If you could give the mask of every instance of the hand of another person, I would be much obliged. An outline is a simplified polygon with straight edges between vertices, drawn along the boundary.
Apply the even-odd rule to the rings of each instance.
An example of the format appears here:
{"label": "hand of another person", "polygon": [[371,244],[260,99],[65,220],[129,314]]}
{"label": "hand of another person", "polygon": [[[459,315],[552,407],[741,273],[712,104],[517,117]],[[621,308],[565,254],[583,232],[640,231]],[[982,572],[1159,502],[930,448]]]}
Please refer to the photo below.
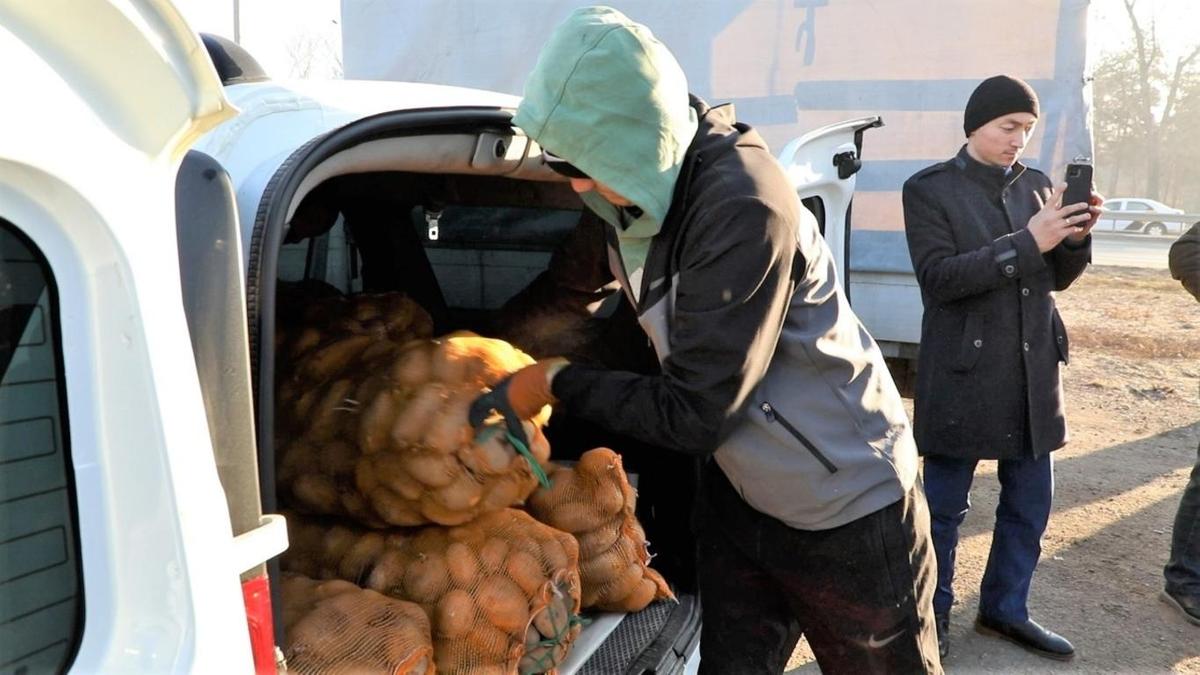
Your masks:
{"label": "hand of another person", "polygon": [[556,357],[538,361],[521,369],[502,380],[488,392],[481,395],[470,406],[468,418],[472,427],[478,429],[494,410],[504,417],[509,432],[528,445],[521,422],[535,416],[545,406],[555,402],[551,389],[552,378],[569,363],[566,359]]}
{"label": "hand of another person", "polygon": [[1042,194],[1034,193],[1041,208],[1028,222],[1027,227],[1034,237],[1040,252],[1050,251],[1069,235],[1077,232],[1076,228],[1086,222],[1095,221],[1090,206],[1081,203],[1063,206],[1061,202],[1063,193],[1066,188],[1066,184],[1059,184],[1052,189],[1048,189]]}

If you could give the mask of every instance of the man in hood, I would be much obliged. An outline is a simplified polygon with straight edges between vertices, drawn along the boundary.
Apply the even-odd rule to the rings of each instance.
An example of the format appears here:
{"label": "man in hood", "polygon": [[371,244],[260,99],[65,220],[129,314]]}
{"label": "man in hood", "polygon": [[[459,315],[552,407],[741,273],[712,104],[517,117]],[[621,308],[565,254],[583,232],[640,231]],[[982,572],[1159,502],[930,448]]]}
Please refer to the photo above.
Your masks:
{"label": "man in hood", "polygon": [[673,56],[647,29],[608,7],[587,7],[575,11],[552,35],[529,78],[514,123],[543,148],[548,165],[567,176],[587,208],[567,253],[535,282],[590,301],[615,280],[657,355],[659,371],[648,375],[547,358],[520,371],[475,402],[471,418],[477,421],[494,409],[516,419],[530,416],[548,404],[615,433],[703,459],[702,481],[695,518],[700,596],[703,612],[700,670],[705,673],[781,673],[801,635],[806,636],[824,672],[940,672],[931,608],[934,573],[927,510],[917,475],[917,456],[907,416],[875,342],[851,311],[818,227],[757,133],[735,119],[730,105],[713,108],[688,94],[685,76]]}

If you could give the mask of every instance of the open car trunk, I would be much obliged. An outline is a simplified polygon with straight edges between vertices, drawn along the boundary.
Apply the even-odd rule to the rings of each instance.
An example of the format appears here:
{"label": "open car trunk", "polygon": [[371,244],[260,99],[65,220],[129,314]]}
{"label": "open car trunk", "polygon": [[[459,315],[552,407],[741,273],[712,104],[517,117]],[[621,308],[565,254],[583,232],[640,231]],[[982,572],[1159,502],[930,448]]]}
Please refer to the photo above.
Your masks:
{"label": "open car trunk", "polygon": [[[405,293],[432,316],[435,336],[459,330],[507,339],[535,357],[563,355],[621,369],[653,373],[658,363],[622,293],[615,292],[588,317],[573,316],[531,327],[528,316],[503,307],[547,268],[553,251],[572,232],[584,206],[568,185],[543,165],[538,148],[510,126],[508,110],[466,108],[385,113],[344,126],[301,147],[282,165],[263,194],[251,241],[248,281],[264,509],[276,510],[276,444],[275,374],[288,366],[274,351],[280,294],[287,293],[290,301],[328,294]],[[590,448],[605,446],[621,453],[626,470],[637,480],[637,513],[655,555],[653,566],[669,581],[679,601],[658,601],[635,615],[585,614],[586,626],[559,673],[681,673],[699,637],[700,615],[696,592],[694,545],[688,524],[699,470],[695,459],[615,435],[556,410],[546,431],[553,461],[571,461]]]}

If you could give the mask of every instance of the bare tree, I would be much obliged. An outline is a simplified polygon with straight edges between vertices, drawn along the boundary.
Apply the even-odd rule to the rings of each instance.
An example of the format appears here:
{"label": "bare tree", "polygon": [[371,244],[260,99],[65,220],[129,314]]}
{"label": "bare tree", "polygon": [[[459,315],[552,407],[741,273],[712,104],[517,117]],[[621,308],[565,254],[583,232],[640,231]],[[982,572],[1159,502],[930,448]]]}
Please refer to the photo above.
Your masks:
{"label": "bare tree", "polygon": [[[1134,10],[1137,0],[1123,0],[1134,36],[1134,51],[1138,73],[1137,87],[1139,108],[1138,113],[1143,131],[1143,149],[1147,170],[1146,192],[1148,197],[1158,199],[1160,194],[1162,131],[1169,123],[1175,111],[1181,84],[1190,64],[1200,55],[1200,44],[1188,54],[1177,59],[1172,73],[1168,75],[1162,71],[1164,57],[1155,29],[1155,21],[1151,18],[1149,30],[1142,27]],[[1159,89],[1164,79],[1167,93],[1166,102],[1159,117],[1155,118],[1154,107],[1158,101]]]}
{"label": "bare tree", "polygon": [[1132,194],[1140,190],[1141,172],[1140,162],[1143,127],[1140,116],[1138,77],[1133,47],[1109,54],[1102,58],[1093,71],[1093,118],[1096,146],[1097,182],[1101,192],[1110,196],[1128,192]]}
{"label": "bare tree", "polygon": [[293,36],[287,43],[286,47],[290,63],[290,76],[298,78],[341,78],[343,74],[341,51],[333,44],[333,40],[327,36],[311,31],[304,31]]}

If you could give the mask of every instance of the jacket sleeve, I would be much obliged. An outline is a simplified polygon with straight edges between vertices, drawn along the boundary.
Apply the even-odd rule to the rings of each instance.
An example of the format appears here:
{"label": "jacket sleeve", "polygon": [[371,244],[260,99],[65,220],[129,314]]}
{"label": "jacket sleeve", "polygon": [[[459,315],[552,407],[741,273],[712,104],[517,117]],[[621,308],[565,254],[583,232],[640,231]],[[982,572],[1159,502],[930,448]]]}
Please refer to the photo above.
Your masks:
{"label": "jacket sleeve", "polygon": [[1090,233],[1082,242],[1077,244],[1065,239],[1053,249],[1050,253],[1054,271],[1054,287],[1056,291],[1066,290],[1073,282],[1081,276],[1086,267],[1091,261],[1091,253],[1092,237]]}
{"label": "jacket sleeve", "polygon": [[694,454],[708,454],[715,450],[732,428],[746,400],[765,373],[778,340],[794,286],[793,264],[797,261],[797,231],[792,219],[757,198],[730,199],[692,225],[681,253],[673,318],[670,322],[670,352],[662,364],[662,374],[648,376],[571,365],[560,372],[553,382],[553,393],[573,414],[652,444]]}
{"label": "jacket sleeve", "polygon": [[959,252],[952,225],[926,182],[911,179],[905,183],[902,194],[907,243],[918,282],[923,292],[943,302],[949,302],[988,292],[1023,276],[1043,270],[1046,264],[1031,233],[1023,227],[1015,232],[997,238],[987,245],[976,250]]}
{"label": "jacket sleeve", "polygon": [[1168,255],[1168,265],[1173,278],[1181,281],[1185,289],[1200,302],[1200,223],[1196,223],[1171,246]]}

